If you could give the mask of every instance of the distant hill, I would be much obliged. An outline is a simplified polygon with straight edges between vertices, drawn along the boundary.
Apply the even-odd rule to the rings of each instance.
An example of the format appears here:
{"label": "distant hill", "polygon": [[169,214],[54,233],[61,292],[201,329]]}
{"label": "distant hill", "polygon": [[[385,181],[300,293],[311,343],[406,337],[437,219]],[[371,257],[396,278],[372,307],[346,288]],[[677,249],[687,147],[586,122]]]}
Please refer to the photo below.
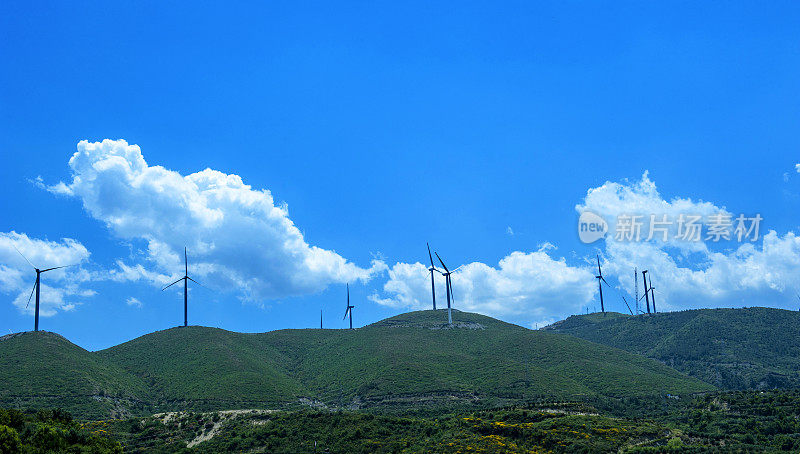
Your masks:
{"label": "distant hill", "polygon": [[565,334],[618,348],[655,359],[691,376],[724,389],[800,388],[800,312],[756,307],[737,309],[706,309],[664,313],[634,317],[616,313],[573,316],[549,326],[545,330]]}
{"label": "distant hill", "polygon": [[175,328],[149,334],[106,350],[90,353],[51,333],[30,333],[0,342],[0,404],[30,401],[45,395],[61,397],[65,407],[81,415],[102,410],[102,405],[117,405],[116,411],[138,413],[182,409],[287,408],[293,406],[410,408],[499,403],[539,398],[562,399],[593,398],[603,396],[642,396],[667,393],[680,394],[708,391],[713,387],[646,358],[570,336],[531,330],[476,314],[454,311],[454,327],[446,325],[444,311],[419,311],[398,316],[355,330],[283,330],[258,334],[245,334],[204,327]]}

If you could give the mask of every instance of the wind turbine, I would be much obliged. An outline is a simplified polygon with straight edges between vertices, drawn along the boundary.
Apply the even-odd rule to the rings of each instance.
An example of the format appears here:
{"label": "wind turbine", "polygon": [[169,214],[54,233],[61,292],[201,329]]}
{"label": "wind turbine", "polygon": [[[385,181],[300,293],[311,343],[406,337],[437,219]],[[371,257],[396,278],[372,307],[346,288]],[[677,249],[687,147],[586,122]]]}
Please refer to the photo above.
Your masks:
{"label": "wind turbine", "polygon": [[649,278],[649,290],[651,294],[651,298],[653,310],[653,313],[657,313],[654,293],[655,287],[652,286],[652,273]]}
{"label": "wind turbine", "polygon": [[447,268],[438,254],[439,253],[435,253],[435,254],[445,270],[445,272],[438,271],[445,277],[446,283],[446,290],[448,313],[448,323],[452,326],[452,309],[451,305],[452,295],[451,274],[457,270],[457,269],[452,272]]}
{"label": "wind turbine", "polygon": [[648,273],[648,270],[644,270],[642,271],[644,286],[644,295],[646,300],[647,308],[647,313],[650,314],[649,292],[647,278],[646,274]]}
{"label": "wind turbine", "polygon": [[353,310],[354,306],[350,305],[349,286],[349,285],[350,284],[346,284],[347,292],[347,302],[346,311],[344,315],[343,320],[347,318],[349,313],[350,318],[349,322],[350,326],[350,329],[353,329],[352,320],[352,308]]}
{"label": "wind turbine", "polygon": [[432,297],[433,305],[433,310],[436,310],[435,288],[434,279],[434,271],[438,272],[439,271],[435,268],[431,253],[430,248],[428,243],[426,243],[428,249],[431,266],[428,270],[429,270],[431,279]]}
{"label": "wind turbine", "polygon": [[597,256],[598,275],[594,277],[598,279],[599,294],[601,306],[601,310],[605,317],[604,302],[603,300],[602,283],[605,282],[608,284],[605,280],[602,275],[600,263],[599,258],[599,253]]}
{"label": "wind turbine", "polygon": [[188,276],[188,255],[185,247],[185,275],[181,278],[163,288],[162,291],[181,281],[184,281],[184,327],[188,326],[188,281],[190,280],[195,283],[201,286],[203,285]]}
{"label": "wind turbine", "polygon": [[38,332],[39,320],[40,296],[41,274],[46,272],[71,266],[75,266],[74,264],[44,269],[40,269],[34,266],[16,247],[12,245],[15,249],[36,272],[36,279],[30,296],[26,305],[26,310],[29,305],[35,291],[36,298],[35,301],[35,331]]}
{"label": "wind turbine", "polygon": [[[600,293],[601,310],[605,316],[603,293],[602,292],[602,285],[603,283],[610,287],[611,289],[616,291],[616,289],[608,283],[602,275],[602,272],[598,254],[597,258],[598,268],[598,275],[594,277],[598,279],[599,295]],[[625,304],[632,316],[633,312],[625,296],[618,292],[617,292]]]}

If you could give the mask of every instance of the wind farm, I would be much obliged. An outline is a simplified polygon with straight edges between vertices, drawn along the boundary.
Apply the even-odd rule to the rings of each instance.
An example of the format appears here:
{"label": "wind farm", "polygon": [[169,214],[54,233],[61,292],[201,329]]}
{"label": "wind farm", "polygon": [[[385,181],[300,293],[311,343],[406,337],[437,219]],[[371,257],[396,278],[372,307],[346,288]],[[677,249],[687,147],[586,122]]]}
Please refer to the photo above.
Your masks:
{"label": "wind farm", "polygon": [[[464,263],[452,269],[427,242],[428,259],[414,265],[413,286],[419,289],[419,311],[404,312],[354,325],[353,310],[379,301],[374,292],[363,299],[363,286],[354,292],[344,278],[344,318],[325,329],[325,298],[315,299],[313,314],[319,307],[319,329],[279,327],[255,332],[227,331],[224,324],[188,324],[189,282],[204,288],[189,272],[188,248],[184,246],[184,275],[162,280],[159,294],[183,283],[183,325],[148,332],[120,344],[89,352],[56,333],[39,330],[42,274],[71,265],[39,269],[17,250],[37,276],[27,304],[36,296],[34,332],[10,332],[0,338],[0,412],[39,408],[65,409],[88,425],[107,419],[116,428],[106,433],[130,451],[201,449],[212,451],[234,449],[223,433],[247,433],[236,445],[267,449],[262,439],[294,446],[279,435],[249,431],[267,414],[271,421],[312,413],[322,420],[378,415],[387,424],[406,414],[414,424],[431,424],[431,418],[476,422],[465,436],[476,446],[486,440],[481,431],[488,413],[505,415],[491,426],[501,427],[542,417],[561,427],[602,423],[619,433],[632,434],[611,443],[616,449],[641,443],[656,449],[678,440],[698,449],[711,447],[711,432],[684,426],[685,417],[709,402],[756,395],[780,402],[795,402],[788,394],[800,386],[799,365],[791,345],[800,342],[800,331],[787,335],[800,320],[800,311],[759,308],[675,311],[657,310],[652,266],[641,270],[635,265],[633,289],[624,285],[630,274],[597,254],[587,260],[574,285],[590,284],[589,295],[599,303],[600,313],[567,316],[564,320],[521,326],[467,310],[476,303],[471,276],[476,265]],[[553,429],[535,428],[536,421],[494,440],[505,445],[548,447],[557,453],[606,445],[599,433],[576,436],[582,432],[570,429],[545,446],[526,433],[544,434]],[[343,453],[364,440],[363,432],[341,445],[327,435],[339,429],[320,429],[305,421],[303,430]],[[641,421],[641,402],[671,411],[654,429]],[[742,449],[774,442],[771,434],[759,445],[742,442],[744,435],[733,431],[725,442]],[[170,423],[172,417],[189,426],[203,420],[203,428],[190,433]],[[193,297],[193,307],[206,308],[214,304],[207,293]],[[207,265],[194,267],[199,280],[208,280]],[[214,263],[215,256],[206,252],[192,263]],[[413,444],[423,450],[436,449],[420,439]],[[437,305],[437,289],[443,293],[446,309]],[[456,308],[454,288],[460,284],[460,304]],[[717,348],[722,344],[736,346],[733,350]],[[363,421],[349,421],[362,429]],[[640,274],[644,292],[639,294]]]}
{"label": "wind farm", "polygon": [[110,2],[82,4],[0,1],[4,71],[0,71],[0,202],[0,454],[89,453],[491,454],[800,453],[800,88],[800,2],[512,2],[198,2]]}

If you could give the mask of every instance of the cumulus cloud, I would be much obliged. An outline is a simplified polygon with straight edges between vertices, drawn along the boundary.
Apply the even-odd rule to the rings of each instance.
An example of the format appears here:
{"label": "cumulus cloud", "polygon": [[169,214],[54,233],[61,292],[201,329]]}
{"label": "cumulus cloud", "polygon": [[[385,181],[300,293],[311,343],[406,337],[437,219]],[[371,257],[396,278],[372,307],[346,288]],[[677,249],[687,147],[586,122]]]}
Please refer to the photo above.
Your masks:
{"label": "cumulus cloud", "polygon": [[[34,266],[43,269],[60,266],[78,264],[88,260],[90,253],[82,244],[75,240],[67,238],[57,241],[52,241],[30,238],[25,233],[9,232],[0,232],[0,292],[14,296],[13,303],[21,312],[34,314],[33,298],[26,309],[36,276]],[[45,317],[54,315],[60,311],[70,311],[80,304],[80,299],[93,296],[96,292],[83,286],[89,280],[90,274],[78,266],[49,271],[42,274],[40,294],[40,315]]]}
{"label": "cumulus cloud", "polygon": [[[705,220],[718,213],[735,216],[725,208],[711,203],[678,197],[667,200],[659,193],[646,172],[639,181],[618,183],[608,182],[599,187],[590,189],[583,203],[576,206],[576,211],[590,210],[600,214],[612,225],[621,214],[644,214],[643,240],[637,242],[617,240],[614,235],[608,235],[605,240],[604,273],[609,281],[615,281],[621,289],[633,294],[633,268],[649,269],[660,308],[671,310],[704,307],[755,305],[787,305],[794,297],[795,287],[800,280],[800,239],[792,231],[781,235],[773,230],[761,235],[753,242],[754,233],[743,242],[731,241],[719,245],[709,241],[690,242],[673,239],[678,225],[669,226],[667,242],[659,234],[646,241],[650,213],[656,214],[658,219],[665,213],[673,222],[682,214],[700,214]],[[640,280],[639,286],[640,294],[643,286]],[[706,238],[705,229],[702,238]]]}
{"label": "cumulus cloud", "polygon": [[183,267],[183,248],[188,246],[191,271],[216,288],[238,289],[243,300],[254,301],[319,292],[331,284],[367,280],[387,268],[382,261],[374,260],[369,268],[360,267],[333,251],[309,244],[290,218],[286,204],[276,204],[270,191],[255,189],[244,183],[240,176],[207,169],[186,176],[160,166],[151,166],[145,160],[140,148],[123,140],[107,140],[92,143],[84,140],[78,144],[77,151],[69,161],[72,180],[47,187],[51,192],[81,199],[86,211],[121,239],[143,241],[145,264],[128,265],[120,262],[112,277],[119,280],[144,280],[160,285],[177,276]]}
{"label": "cumulus cloud", "polygon": [[[478,312],[492,316],[540,322],[554,314],[576,312],[594,295],[596,285],[589,267],[576,267],[568,265],[565,259],[552,257],[553,245],[546,244],[534,252],[514,252],[504,258],[494,267],[478,262],[469,263],[462,266],[452,276],[454,307],[462,310]],[[432,307],[429,271],[422,263],[397,263],[389,271],[389,279],[383,288],[385,298],[374,293],[370,298],[373,302],[392,307],[418,309],[428,309]],[[437,307],[442,308],[446,307],[444,278],[436,274]]]}
{"label": "cumulus cloud", "polygon": [[[583,203],[575,206],[576,212],[590,211],[600,215],[608,222],[611,234],[606,237],[607,242],[617,241],[613,233],[624,229],[618,221],[628,220],[634,223],[641,223],[638,232],[639,240],[660,243],[659,247],[673,247],[686,252],[704,252],[708,250],[704,241],[689,241],[680,236],[678,219],[683,219],[683,226],[687,227],[692,217],[697,220],[696,224],[705,222],[715,215],[733,216],[724,206],[720,207],[710,202],[678,197],[667,200],[661,196],[654,182],[650,178],[646,171],[639,181],[607,182],[598,187],[589,189]],[[671,224],[661,223],[665,220]]]}
{"label": "cumulus cloud", "polygon": [[800,163],[799,163],[795,165],[795,168],[798,173],[800,173]]}

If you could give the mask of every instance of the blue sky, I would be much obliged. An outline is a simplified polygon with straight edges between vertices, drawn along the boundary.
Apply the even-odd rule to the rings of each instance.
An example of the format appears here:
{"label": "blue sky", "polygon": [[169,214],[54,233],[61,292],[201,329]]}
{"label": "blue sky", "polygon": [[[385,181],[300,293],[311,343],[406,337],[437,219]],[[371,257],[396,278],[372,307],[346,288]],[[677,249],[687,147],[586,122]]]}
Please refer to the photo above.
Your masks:
{"label": "blue sky", "polygon": [[[593,307],[597,298],[590,259],[602,253],[610,283],[623,292],[632,286],[632,265],[652,268],[665,310],[710,306],[765,305],[797,309],[800,274],[800,246],[797,239],[800,186],[799,92],[800,54],[800,7],[794,2],[734,2],[719,4],[622,2],[590,6],[584,2],[450,3],[418,2],[206,4],[143,2],[53,4],[7,1],[0,6],[0,154],[0,234],[0,331],[31,330],[34,318],[24,306],[34,278],[10,246],[17,245],[52,267],[73,258],[82,265],[53,277],[41,296],[50,313],[40,324],[94,350],[182,322],[182,296],[159,287],[181,268],[176,255],[186,243],[198,269],[195,278],[209,286],[190,290],[189,322],[245,332],[316,326],[322,308],[326,327],[344,327],[344,282],[351,282],[357,326],[430,303],[426,277],[414,263],[427,261],[426,240],[453,267],[466,266],[454,279],[455,305],[532,327]],[[578,205],[610,215],[653,206],[763,215],[762,237],[744,250],[732,242],[690,250],[675,244],[616,245],[607,241],[586,245],[577,236]],[[209,201],[207,189],[233,183],[234,200]],[[624,311],[618,297],[608,296],[611,310]],[[85,158],[69,162],[79,147]]]}

